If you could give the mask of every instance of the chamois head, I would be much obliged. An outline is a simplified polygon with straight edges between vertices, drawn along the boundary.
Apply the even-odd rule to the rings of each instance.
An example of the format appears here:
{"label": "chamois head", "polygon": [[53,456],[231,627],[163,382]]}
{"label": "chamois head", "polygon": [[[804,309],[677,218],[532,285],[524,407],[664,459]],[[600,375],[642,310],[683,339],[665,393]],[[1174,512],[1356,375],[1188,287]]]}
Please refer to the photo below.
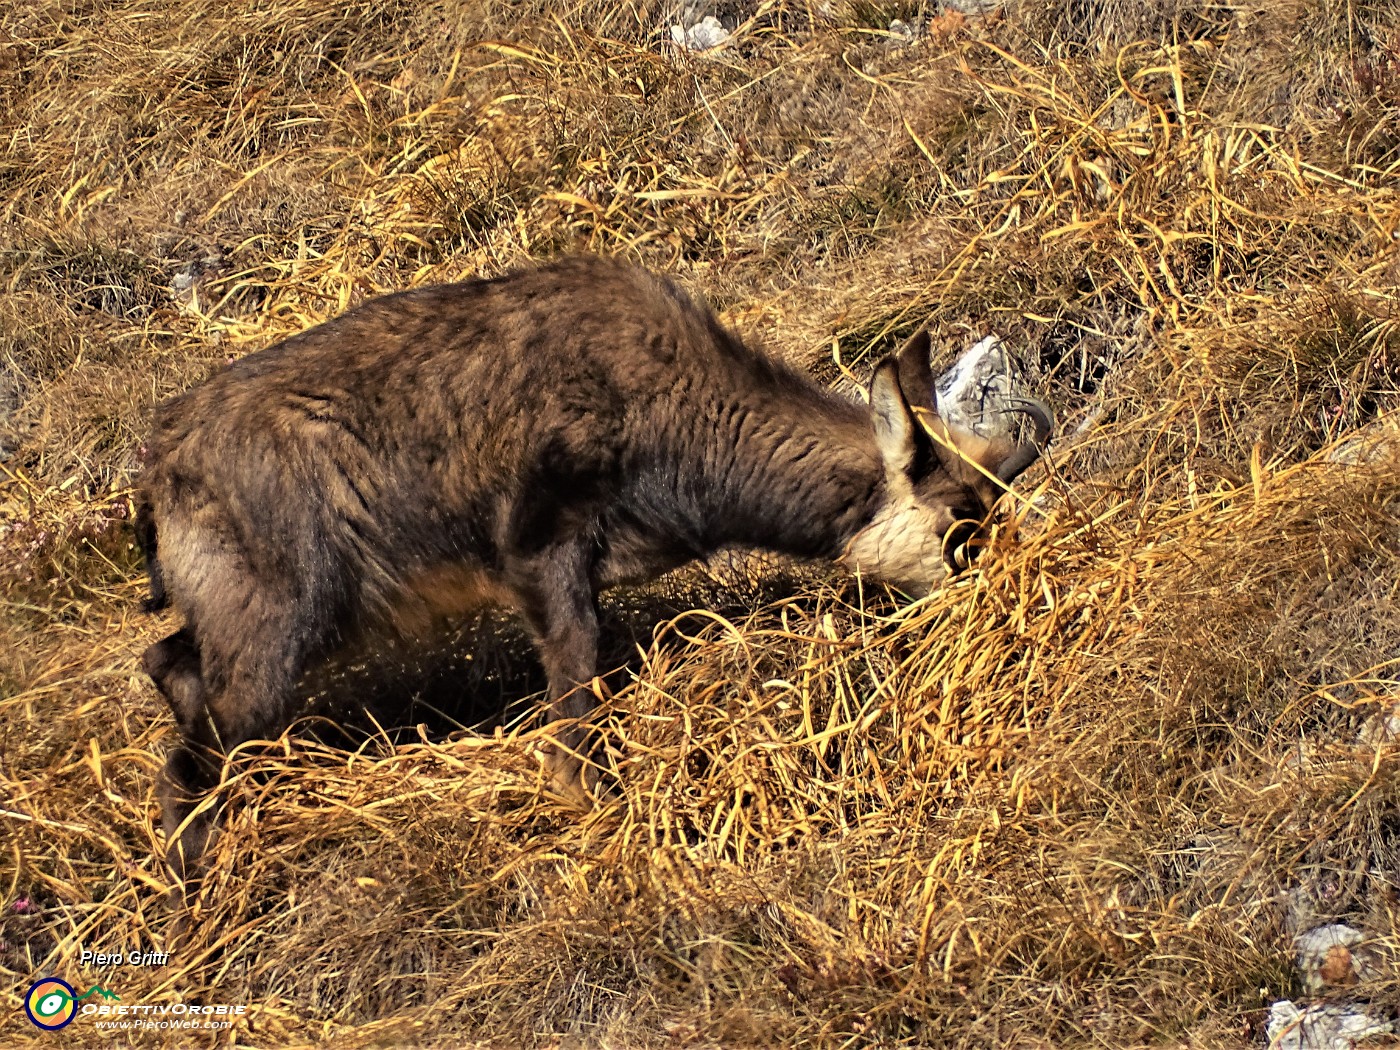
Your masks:
{"label": "chamois head", "polygon": [[871,522],[850,541],[844,560],[853,568],[921,596],[951,573],[967,568],[974,558],[990,511],[1015,478],[1035,461],[1053,429],[1053,417],[1045,404],[1027,399],[1016,409],[1034,420],[1034,439],[1022,445],[1008,439],[989,440],[952,426],[937,415],[928,333],[920,330],[898,353],[879,362],[870,384],[869,399],[875,436],[885,472],[885,497]]}

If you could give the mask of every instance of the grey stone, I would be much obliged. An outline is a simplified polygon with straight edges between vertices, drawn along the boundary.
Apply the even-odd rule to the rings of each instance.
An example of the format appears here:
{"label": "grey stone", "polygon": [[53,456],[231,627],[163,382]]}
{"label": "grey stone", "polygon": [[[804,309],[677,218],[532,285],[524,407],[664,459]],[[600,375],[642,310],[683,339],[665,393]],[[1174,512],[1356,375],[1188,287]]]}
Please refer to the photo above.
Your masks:
{"label": "grey stone", "polygon": [[1366,465],[1400,457],[1400,417],[1392,415],[1374,421],[1358,430],[1355,434],[1336,445],[1326,453],[1325,459],[1329,462],[1345,465]]}
{"label": "grey stone", "polygon": [[942,10],[958,12],[970,18],[983,17],[993,14],[1001,10],[1005,5],[1006,0],[943,0],[941,6]]}
{"label": "grey stone", "polygon": [[1360,931],[1341,923],[1333,923],[1311,929],[1294,939],[1297,950],[1297,965],[1307,991],[1311,994],[1318,994],[1329,988],[1354,985],[1360,978],[1373,976],[1374,962],[1369,951],[1364,947],[1366,938]]}
{"label": "grey stone", "polygon": [[1269,1050],[1352,1050],[1367,1040],[1393,1033],[1393,1024],[1371,1008],[1355,1004],[1312,1005],[1301,1007],[1289,1000],[1281,1000],[1271,1006],[1266,1028]]}
{"label": "grey stone", "polygon": [[985,438],[1007,435],[1023,417],[1013,409],[1018,402],[1016,391],[1016,370],[1002,341],[997,336],[987,336],[977,342],[936,382],[938,411],[946,421]]}
{"label": "grey stone", "polygon": [[688,27],[674,24],[670,27],[672,41],[679,47],[691,51],[704,51],[718,47],[728,41],[730,33],[714,15],[707,15],[700,21]]}
{"label": "grey stone", "polygon": [[889,23],[888,29],[892,43],[906,45],[914,43],[925,34],[926,25],[922,19],[916,19],[912,25],[896,18]]}
{"label": "grey stone", "polygon": [[1400,696],[1391,696],[1381,705],[1380,709],[1363,723],[1358,732],[1357,744],[1365,748],[1373,749],[1400,741]]}

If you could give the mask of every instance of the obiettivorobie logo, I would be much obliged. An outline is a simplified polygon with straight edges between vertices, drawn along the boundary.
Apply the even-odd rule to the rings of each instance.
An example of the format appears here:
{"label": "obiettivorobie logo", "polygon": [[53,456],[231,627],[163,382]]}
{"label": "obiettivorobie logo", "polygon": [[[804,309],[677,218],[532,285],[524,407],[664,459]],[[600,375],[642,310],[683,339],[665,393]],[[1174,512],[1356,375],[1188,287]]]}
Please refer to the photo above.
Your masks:
{"label": "obiettivorobie logo", "polygon": [[[250,1007],[244,1004],[178,1002],[126,1004],[111,990],[95,984],[79,995],[68,982],[56,977],[46,977],[31,984],[24,996],[25,1013],[34,1025],[45,1031],[57,1031],[66,1027],[79,1015],[91,1018],[99,1029],[132,1030],[136,1029],[159,1030],[195,1029],[218,1030],[231,1028],[237,1019],[247,1016]],[[115,1000],[117,1005],[95,1000]]]}
{"label": "obiettivorobie logo", "polygon": [[40,1028],[49,1031],[59,1030],[71,1023],[78,1013],[78,1003],[94,995],[110,1000],[121,1000],[118,995],[96,984],[80,995],[67,982],[55,977],[47,977],[33,983],[26,993],[24,1001],[25,1011],[31,1022]]}

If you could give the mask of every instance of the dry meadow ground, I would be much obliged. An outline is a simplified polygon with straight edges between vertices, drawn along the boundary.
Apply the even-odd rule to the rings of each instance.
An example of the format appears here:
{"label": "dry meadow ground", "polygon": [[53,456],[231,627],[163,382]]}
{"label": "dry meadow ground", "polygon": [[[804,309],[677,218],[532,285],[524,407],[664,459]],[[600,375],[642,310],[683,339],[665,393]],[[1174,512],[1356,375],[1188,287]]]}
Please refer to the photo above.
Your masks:
{"label": "dry meadow ground", "polygon": [[[670,45],[671,6],[646,0],[28,0],[0,8],[0,936],[0,1046],[824,1047],[1259,1046],[1268,1003],[1305,997],[1292,942],[1300,928],[1339,920],[1366,933],[1371,964],[1323,994],[1400,1006],[1400,717],[1400,422],[1400,7],[1391,0],[1018,0],[973,19],[914,0],[750,0],[713,6],[735,32],[724,47],[697,55]],[[622,254],[681,277],[745,332],[842,383],[922,323],[933,328],[947,360],[981,333],[1001,333],[1064,423],[1050,462],[1026,475],[995,550],[955,585],[914,606],[816,570],[750,563],[689,572],[608,604],[614,675],[608,722],[625,774],[622,796],[584,818],[543,794],[528,730],[289,738],[230,773],[237,802],[211,881],[182,930],[167,898],[152,786],[173,722],[138,668],[141,650],[173,627],[137,610],[145,585],[127,523],[134,462],[151,406],[225,363],[384,291],[501,270],[573,249]],[[330,704],[369,697],[384,720],[468,723],[541,687],[527,649],[508,623],[490,619],[420,652],[377,652],[307,688]],[[48,974],[109,986],[127,1003],[246,1002],[251,1019],[220,1035],[103,1034],[84,1016],[57,1037],[31,1027],[19,1009],[28,982]],[[170,951],[165,968],[80,967],[82,948]],[[915,42],[887,30],[894,16],[922,30]]]}

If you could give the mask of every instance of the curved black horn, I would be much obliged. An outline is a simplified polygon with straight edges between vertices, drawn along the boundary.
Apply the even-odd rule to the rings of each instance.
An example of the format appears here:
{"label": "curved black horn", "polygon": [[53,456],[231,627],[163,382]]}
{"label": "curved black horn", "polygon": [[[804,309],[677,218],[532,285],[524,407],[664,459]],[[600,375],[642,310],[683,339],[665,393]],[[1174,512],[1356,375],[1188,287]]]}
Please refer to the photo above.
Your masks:
{"label": "curved black horn", "polygon": [[1031,417],[1034,425],[1034,435],[1031,441],[1017,446],[995,469],[995,475],[1002,483],[1008,486],[1039,457],[1053,430],[1054,416],[1049,406],[1039,400],[1028,398],[1018,398],[1016,404],[1008,406],[1007,411],[1022,413]]}

